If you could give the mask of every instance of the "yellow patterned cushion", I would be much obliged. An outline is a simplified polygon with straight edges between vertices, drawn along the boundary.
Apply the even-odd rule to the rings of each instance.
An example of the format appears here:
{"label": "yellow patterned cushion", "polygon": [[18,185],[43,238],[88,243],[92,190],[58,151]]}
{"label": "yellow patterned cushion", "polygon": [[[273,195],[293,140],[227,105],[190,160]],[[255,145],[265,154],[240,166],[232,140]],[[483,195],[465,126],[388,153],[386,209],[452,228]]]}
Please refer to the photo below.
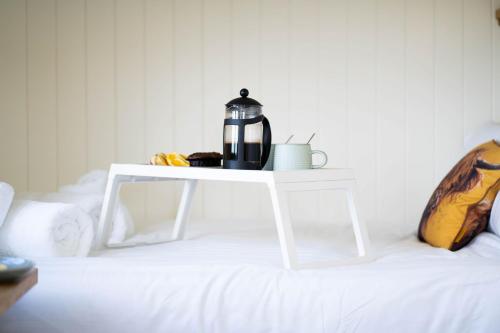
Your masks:
{"label": "yellow patterned cushion", "polygon": [[449,249],[454,251],[463,247],[486,228],[493,203],[497,193],[500,189],[500,143],[493,141],[489,141],[475,148],[459,161],[441,182],[433,194],[424,211],[419,227],[419,239],[428,243],[433,246]]}

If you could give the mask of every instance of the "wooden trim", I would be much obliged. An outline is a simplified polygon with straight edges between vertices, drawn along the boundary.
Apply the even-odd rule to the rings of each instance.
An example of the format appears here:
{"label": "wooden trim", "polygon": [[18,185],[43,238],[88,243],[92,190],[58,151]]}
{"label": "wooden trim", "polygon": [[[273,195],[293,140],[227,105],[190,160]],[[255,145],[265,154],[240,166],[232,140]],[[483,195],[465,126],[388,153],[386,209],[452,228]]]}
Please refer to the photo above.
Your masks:
{"label": "wooden trim", "polygon": [[8,283],[0,284],[0,314],[2,314],[18,301],[20,298],[38,282],[38,271],[36,267],[29,272],[20,280],[16,282],[12,283]]}

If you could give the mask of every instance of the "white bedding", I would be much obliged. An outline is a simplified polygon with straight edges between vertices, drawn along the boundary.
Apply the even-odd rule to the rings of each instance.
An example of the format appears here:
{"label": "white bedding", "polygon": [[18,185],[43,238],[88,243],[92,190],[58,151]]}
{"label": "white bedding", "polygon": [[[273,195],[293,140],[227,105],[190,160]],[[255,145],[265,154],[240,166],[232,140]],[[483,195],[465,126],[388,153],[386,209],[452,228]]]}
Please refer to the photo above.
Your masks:
{"label": "white bedding", "polygon": [[4,224],[0,229],[0,249],[3,254],[24,257],[28,256],[39,257],[68,257],[79,256],[84,257],[88,255],[92,245],[94,233],[92,218],[76,205],[56,202],[43,202],[27,200],[14,200]]}
{"label": "white bedding", "polygon": [[[296,271],[283,270],[273,223],[236,222],[215,224],[205,222],[189,225],[186,241],[128,249],[107,250],[88,258],[57,258],[38,260],[39,284],[0,318],[0,332],[301,332],[499,332],[500,325],[500,239],[491,234],[482,234],[468,247],[455,253],[421,244],[411,235],[398,240],[383,232],[371,236],[381,255],[375,262],[358,265]],[[298,227],[297,232],[301,261],[321,260],[350,255],[356,251],[349,227]]]}

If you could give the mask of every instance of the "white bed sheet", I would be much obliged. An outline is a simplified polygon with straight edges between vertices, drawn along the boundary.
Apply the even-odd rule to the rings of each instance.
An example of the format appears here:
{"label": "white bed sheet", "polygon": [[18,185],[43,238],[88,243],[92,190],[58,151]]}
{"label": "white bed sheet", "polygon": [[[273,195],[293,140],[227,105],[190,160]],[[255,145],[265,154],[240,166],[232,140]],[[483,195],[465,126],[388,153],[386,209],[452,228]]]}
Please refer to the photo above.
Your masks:
{"label": "white bed sheet", "polygon": [[[63,258],[38,260],[39,284],[0,318],[0,332],[312,332],[500,332],[500,239],[491,234],[482,234],[467,248],[455,253],[421,244],[412,235],[396,240],[387,233],[371,234],[381,255],[375,262],[358,265],[296,271],[286,271],[282,267],[275,231],[271,223],[236,222],[213,224],[205,221],[189,226],[186,241],[128,249],[106,250],[88,258]],[[349,227],[305,227],[297,226],[301,261],[320,260],[343,257],[356,253]]]}

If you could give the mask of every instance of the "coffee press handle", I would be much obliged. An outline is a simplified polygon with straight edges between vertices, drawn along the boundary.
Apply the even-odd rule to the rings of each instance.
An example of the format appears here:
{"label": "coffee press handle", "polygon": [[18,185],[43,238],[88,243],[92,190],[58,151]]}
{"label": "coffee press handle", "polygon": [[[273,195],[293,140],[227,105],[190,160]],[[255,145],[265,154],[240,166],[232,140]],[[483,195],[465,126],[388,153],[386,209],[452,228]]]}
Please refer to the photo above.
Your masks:
{"label": "coffee press handle", "polygon": [[271,147],[272,141],[272,137],[270,124],[268,120],[264,115],[262,120],[263,128],[263,149],[261,157],[261,167],[263,168],[265,164],[266,164],[270,154]]}

